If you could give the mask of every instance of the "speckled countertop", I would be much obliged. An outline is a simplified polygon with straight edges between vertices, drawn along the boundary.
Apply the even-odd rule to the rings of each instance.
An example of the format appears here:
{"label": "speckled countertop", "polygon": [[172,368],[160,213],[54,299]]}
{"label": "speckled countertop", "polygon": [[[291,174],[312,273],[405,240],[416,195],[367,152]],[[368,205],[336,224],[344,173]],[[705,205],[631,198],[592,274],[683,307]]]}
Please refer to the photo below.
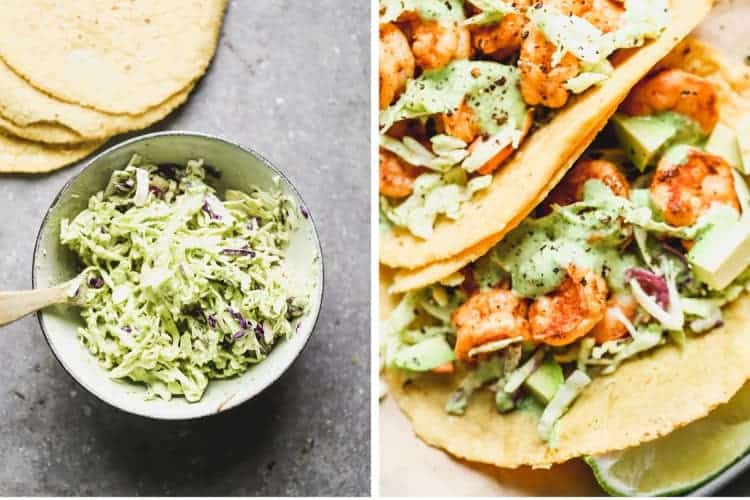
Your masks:
{"label": "speckled countertop", "polygon": [[[368,149],[369,1],[347,2],[344,10],[336,0],[307,3],[289,0],[232,0],[227,14],[219,47],[209,72],[183,108],[150,130],[192,130],[218,134],[256,149],[281,168],[300,190],[314,214],[322,240],[326,269],[326,295],[317,329],[303,354],[283,377],[253,401],[227,413],[199,421],[175,423],[152,421],[126,414],[105,405],[79,387],[57,363],[44,340],[35,316],[0,329],[0,495],[367,495],[370,490],[369,343],[369,202]],[[0,290],[30,288],[33,242],[45,211],[63,184],[80,169],[80,164],[49,175],[0,177]]]}

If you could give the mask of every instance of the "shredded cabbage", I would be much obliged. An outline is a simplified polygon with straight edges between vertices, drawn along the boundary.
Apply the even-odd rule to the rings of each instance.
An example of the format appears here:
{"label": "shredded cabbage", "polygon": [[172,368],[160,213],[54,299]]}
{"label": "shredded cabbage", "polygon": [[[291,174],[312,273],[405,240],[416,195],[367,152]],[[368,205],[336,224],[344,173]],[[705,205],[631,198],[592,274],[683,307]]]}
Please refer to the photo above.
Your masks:
{"label": "shredded cabbage", "polygon": [[606,58],[595,65],[584,65],[581,73],[565,82],[565,87],[572,92],[576,94],[580,94],[592,86],[598,85],[612,76],[614,72],[614,68]]}
{"label": "shredded cabbage", "polygon": [[266,358],[277,342],[294,334],[300,318],[308,308],[309,290],[291,290],[282,268],[285,248],[300,219],[295,200],[278,190],[228,191],[223,202],[206,182],[203,160],[190,160],[186,166],[146,164],[135,154],[124,170],[114,172],[106,189],[90,198],[88,207],[73,219],[61,221],[61,242],[73,251],[86,267],[89,278],[90,294],[81,315],[86,325],[78,330],[80,340],[113,377],[145,384],[148,398],[170,399],[174,395],[183,395],[190,403],[200,400],[210,380],[237,376]]}
{"label": "shredded cabbage", "polygon": [[398,19],[402,13],[409,12],[416,12],[423,19],[428,21],[432,20],[445,21],[449,22],[454,21],[462,21],[464,17],[463,3],[462,0],[380,0],[380,24],[392,22]]}
{"label": "shredded cabbage", "polygon": [[446,172],[452,167],[461,163],[468,154],[466,150],[467,144],[459,139],[445,135],[436,135],[431,138],[433,152],[414,139],[407,136],[400,140],[381,134],[380,141],[380,146],[398,156],[411,165],[426,167],[439,172]]}
{"label": "shredded cabbage", "polygon": [[462,415],[465,411],[469,399],[473,393],[487,383],[497,379],[502,375],[504,370],[503,359],[496,356],[486,360],[480,361],[476,369],[470,371],[462,381],[459,387],[451,395],[446,404],[445,409],[447,413],[457,415]]}
{"label": "shredded cabbage", "polygon": [[423,174],[416,179],[413,188],[413,193],[404,201],[396,207],[391,207],[386,198],[380,198],[384,214],[393,224],[407,228],[414,235],[423,238],[429,238],[432,234],[435,221],[440,214],[454,220],[459,218],[462,203],[469,201],[476,192],[486,188],[491,184],[492,176],[488,175],[473,178],[464,186],[447,182],[440,174]]}
{"label": "shredded cabbage", "polygon": [[557,47],[552,59],[552,66],[558,65],[564,55],[569,52],[583,63],[596,64],[608,57],[615,49],[611,39],[607,37],[596,27],[587,20],[577,16],[567,15],[557,9],[540,4],[529,9],[527,14],[533,23],[539,27],[549,41]]}
{"label": "shredded cabbage", "polygon": [[554,426],[558,420],[565,412],[569,406],[592,380],[584,372],[576,369],[565,381],[559,388],[556,394],[550,402],[545,408],[540,418],[538,425],[538,431],[542,439],[549,440]]}

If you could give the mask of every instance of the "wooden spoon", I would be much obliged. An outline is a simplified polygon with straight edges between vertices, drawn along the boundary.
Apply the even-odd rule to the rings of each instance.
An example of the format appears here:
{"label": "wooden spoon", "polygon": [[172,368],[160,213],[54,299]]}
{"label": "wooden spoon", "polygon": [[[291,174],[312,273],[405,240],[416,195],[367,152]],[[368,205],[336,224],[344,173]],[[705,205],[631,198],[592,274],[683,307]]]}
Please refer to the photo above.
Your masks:
{"label": "wooden spoon", "polygon": [[43,308],[57,304],[65,304],[82,305],[81,299],[84,294],[78,293],[77,289],[72,289],[73,281],[55,287],[35,290],[6,292],[0,292],[0,326],[11,323]]}

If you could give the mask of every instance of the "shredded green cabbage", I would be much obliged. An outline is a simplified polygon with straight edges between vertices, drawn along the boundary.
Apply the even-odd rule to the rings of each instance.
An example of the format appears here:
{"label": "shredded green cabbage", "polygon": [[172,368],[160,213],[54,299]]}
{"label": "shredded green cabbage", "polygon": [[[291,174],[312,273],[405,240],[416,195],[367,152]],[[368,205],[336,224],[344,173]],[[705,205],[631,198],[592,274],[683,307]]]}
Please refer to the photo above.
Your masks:
{"label": "shredded green cabbage", "polygon": [[61,242],[73,251],[85,266],[89,286],[88,301],[80,313],[86,325],[78,330],[79,338],[113,378],[130,380],[147,386],[147,398],[169,399],[174,395],[183,395],[190,403],[200,400],[210,380],[237,376],[265,359],[278,341],[294,334],[298,319],[307,312],[309,291],[291,290],[282,268],[285,248],[300,219],[295,200],[278,190],[227,191],[224,202],[205,181],[206,171],[202,160],[190,160],[186,166],[147,164],[136,154],[124,169],[114,172],[106,189],[90,198],[88,208],[72,219],[61,222]]}
{"label": "shredded green cabbage", "polygon": [[404,12],[415,12],[419,15],[421,19],[428,21],[434,20],[446,22],[456,21],[460,21],[464,20],[463,0],[380,0],[379,4],[381,24],[396,21]]}
{"label": "shredded green cabbage", "polygon": [[446,182],[445,177],[438,174],[423,174],[415,181],[412,194],[398,206],[392,207],[386,198],[382,197],[381,202],[383,213],[389,221],[396,225],[408,228],[411,233],[422,238],[429,238],[432,234],[435,222],[440,214],[454,220],[459,218],[462,203],[469,201],[476,192],[486,188],[491,184],[492,175],[479,176],[472,179],[465,185]]}

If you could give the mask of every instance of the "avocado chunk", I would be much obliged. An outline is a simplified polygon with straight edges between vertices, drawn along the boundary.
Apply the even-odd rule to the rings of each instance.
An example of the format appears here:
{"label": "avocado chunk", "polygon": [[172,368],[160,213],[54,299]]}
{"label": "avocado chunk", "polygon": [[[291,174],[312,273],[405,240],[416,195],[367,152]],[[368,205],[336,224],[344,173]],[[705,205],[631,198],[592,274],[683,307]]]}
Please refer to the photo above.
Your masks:
{"label": "avocado chunk", "polygon": [[408,370],[417,371],[427,371],[446,363],[455,359],[455,354],[444,338],[438,336],[431,337],[416,344],[405,348],[399,351],[394,357],[394,363],[397,367]]}
{"label": "avocado chunk", "polygon": [[723,158],[734,168],[743,174],[747,174],[741,154],[740,147],[737,134],[733,129],[719,122],[714,129],[706,144],[705,149],[708,152]]}
{"label": "avocado chunk", "polygon": [[564,381],[563,372],[560,364],[552,359],[547,359],[532,375],[528,377],[524,383],[526,387],[534,396],[545,404],[549,403],[555,395],[557,391]]}
{"label": "avocado chunk", "polygon": [[688,254],[688,260],[692,264],[695,275],[712,289],[721,290],[725,288],[743,271],[750,265],[750,221],[744,218],[738,221],[721,223],[710,228],[698,239]]}
{"label": "avocado chunk", "polygon": [[746,113],[740,118],[735,127],[736,135],[737,139],[743,166],[742,173],[746,175],[750,172],[750,113]]}
{"label": "avocado chunk", "polygon": [[676,134],[676,129],[671,123],[648,116],[641,117],[637,116],[632,117],[617,113],[612,119],[615,135],[631,161],[640,171],[644,171],[647,166],[652,163],[658,153]]}
{"label": "avocado chunk", "polygon": [[613,116],[612,122],[615,135],[630,160],[640,171],[644,171],[648,166],[655,163],[660,154],[670,145],[678,142],[685,144],[695,144],[701,140],[700,128],[691,119],[673,112],[664,112],[648,116],[629,116],[619,113]]}

